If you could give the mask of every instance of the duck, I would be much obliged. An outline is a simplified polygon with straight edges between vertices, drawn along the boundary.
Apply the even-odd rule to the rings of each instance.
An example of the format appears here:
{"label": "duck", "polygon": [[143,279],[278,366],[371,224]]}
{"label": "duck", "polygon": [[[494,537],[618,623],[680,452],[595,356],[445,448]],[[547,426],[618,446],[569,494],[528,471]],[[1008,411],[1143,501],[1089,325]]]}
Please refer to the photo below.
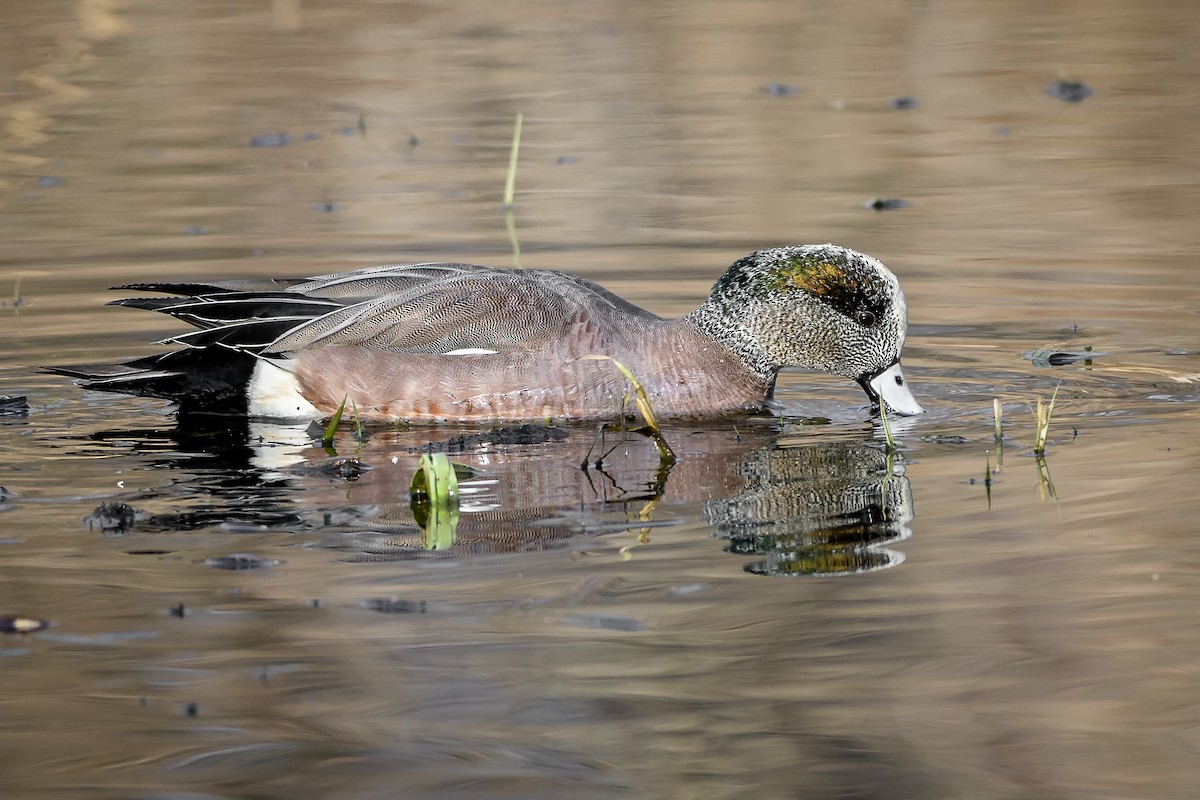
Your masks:
{"label": "duck", "polygon": [[656,417],[692,419],[761,413],[775,409],[774,389],[781,368],[801,367],[847,377],[863,388],[873,408],[911,416],[923,412],[908,385],[899,360],[907,332],[907,306],[897,277],[875,257],[830,243],[766,248],[739,258],[717,279],[708,297],[693,311],[675,319],[663,318],[574,273],[556,270],[500,268],[459,263],[390,264],[315,277],[132,283],[113,288],[167,296],[135,296],[110,301],[111,305],[162,312],[195,328],[158,342],[176,349],[121,363],[50,366],[47,371],[75,378],[83,388],[162,398],[175,402],[180,415],[233,415],[286,420],[327,420],[342,406],[363,420],[414,423],[505,423],[540,420],[604,420],[622,414],[633,389],[621,366],[641,381]]}

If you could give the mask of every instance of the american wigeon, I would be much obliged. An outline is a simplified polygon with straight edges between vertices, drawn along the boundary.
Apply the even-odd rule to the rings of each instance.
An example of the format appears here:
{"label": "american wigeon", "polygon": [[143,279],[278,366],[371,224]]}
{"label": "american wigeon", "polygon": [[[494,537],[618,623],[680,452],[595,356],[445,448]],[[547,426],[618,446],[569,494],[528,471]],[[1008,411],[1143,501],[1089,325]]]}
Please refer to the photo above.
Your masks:
{"label": "american wigeon", "polygon": [[52,371],[78,378],[89,388],[165,398],[178,402],[180,413],[224,413],[279,418],[320,418],[330,416],[344,400],[363,419],[421,421],[508,421],[538,419],[598,419],[615,417],[632,387],[612,362],[583,357],[604,354],[624,363],[644,384],[656,414],[665,417],[702,417],[763,410],[771,400],[777,375],[784,366],[803,366],[857,380],[872,401],[903,415],[922,412],[903,376],[899,359],[907,327],[905,300],[896,277],[876,258],[828,244],[764,249],[739,259],[723,274],[699,309],[677,319],[664,319],[626,301],[593,282],[566,272],[535,269],[516,270],[450,263],[388,265],[306,279],[136,283],[117,288],[179,295],[114,300],[112,304],[162,311],[199,329],[164,341],[181,348],[122,364],[49,367]]}

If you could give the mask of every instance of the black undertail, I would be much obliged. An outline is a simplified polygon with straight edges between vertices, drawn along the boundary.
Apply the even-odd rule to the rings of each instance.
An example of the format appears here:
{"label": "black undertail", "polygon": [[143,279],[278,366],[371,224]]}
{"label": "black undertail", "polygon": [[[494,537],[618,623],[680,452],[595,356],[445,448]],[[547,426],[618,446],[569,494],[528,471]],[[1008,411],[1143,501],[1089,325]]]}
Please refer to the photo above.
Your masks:
{"label": "black undertail", "polygon": [[258,357],[264,347],[295,326],[342,306],[339,302],[285,292],[287,287],[302,282],[298,280],[235,281],[208,283],[142,283],[120,286],[116,289],[172,293],[169,297],[134,297],[115,300],[108,304],[162,312],[189,324],[197,329],[163,341],[180,346],[176,350],[115,364],[90,364],[43,367],[45,371],[78,379],[84,388],[166,399],[178,404],[180,414],[222,414],[245,415],[247,408],[246,390]]}

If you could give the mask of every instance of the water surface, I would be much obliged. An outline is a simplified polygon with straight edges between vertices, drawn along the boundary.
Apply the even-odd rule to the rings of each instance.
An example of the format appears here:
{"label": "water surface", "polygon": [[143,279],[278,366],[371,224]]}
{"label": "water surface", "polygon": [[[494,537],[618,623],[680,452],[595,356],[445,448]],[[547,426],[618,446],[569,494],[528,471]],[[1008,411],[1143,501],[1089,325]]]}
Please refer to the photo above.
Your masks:
{"label": "water surface", "polygon": [[[1200,287],[1195,277],[1200,49],[1188,4],[887,3],[390,3],[158,4],[8,0],[0,32],[0,391],[29,396],[29,415],[0,418],[0,611],[53,622],[44,632],[0,635],[0,771],[6,794],[25,798],[228,797],[1193,797],[1200,743],[1197,514]],[[453,456],[478,468],[452,550],[426,551],[407,502],[419,451],[476,430],[375,431],[361,446],[344,430],[337,451],[374,468],[351,481],[337,475],[303,431],[276,427],[181,428],[161,402],[84,392],[31,366],[137,357],[179,329],[157,315],[104,307],[107,286],[152,278],[319,274],[378,263],[435,259],[513,263],[501,203],[513,118],[525,114],[515,216],[523,266],[572,268],[664,316],[690,311],[732,259],[768,244],[834,241],[878,256],[902,278],[911,311],[905,370],[928,414],[901,426],[892,459],[857,387],[831,377],[789,372],[779,382],[783,417],[668,428],[682,462],[665,474],[647,440],[611,438],[602,468],[582,469],[595,431],[567,426],[546,439],[472,444]],[[1032,401],[1060,389],[1045,460],[1034,459]],[[1095,357],[1046,367],[1021,354],[1089,348]],[[1046,92],[1063,76],[1094,91],[1075,104]],[[993,441],[992,400],[1006,412],[1003,448]],[[893,211],[865,208],[877,198],[909,201]]]}

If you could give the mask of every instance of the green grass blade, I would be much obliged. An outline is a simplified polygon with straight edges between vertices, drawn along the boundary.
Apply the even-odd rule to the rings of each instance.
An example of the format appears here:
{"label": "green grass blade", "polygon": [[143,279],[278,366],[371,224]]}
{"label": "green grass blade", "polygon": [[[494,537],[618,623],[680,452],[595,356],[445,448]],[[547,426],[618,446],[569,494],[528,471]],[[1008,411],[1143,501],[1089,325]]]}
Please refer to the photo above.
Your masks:
{"label": "green grass blade", "polygon": [[505,210],[513,208],[515,192],[515,180],[523,121],[523,112],[518,112],[515,123],[503,201]]}
{"label": "green grass blade", "polygon": [[332,449],[336,432],[340,424],[346,405],[347,399],[345,396],[337,410],[326,427],[321,442],[323,447],[327,449]]}

